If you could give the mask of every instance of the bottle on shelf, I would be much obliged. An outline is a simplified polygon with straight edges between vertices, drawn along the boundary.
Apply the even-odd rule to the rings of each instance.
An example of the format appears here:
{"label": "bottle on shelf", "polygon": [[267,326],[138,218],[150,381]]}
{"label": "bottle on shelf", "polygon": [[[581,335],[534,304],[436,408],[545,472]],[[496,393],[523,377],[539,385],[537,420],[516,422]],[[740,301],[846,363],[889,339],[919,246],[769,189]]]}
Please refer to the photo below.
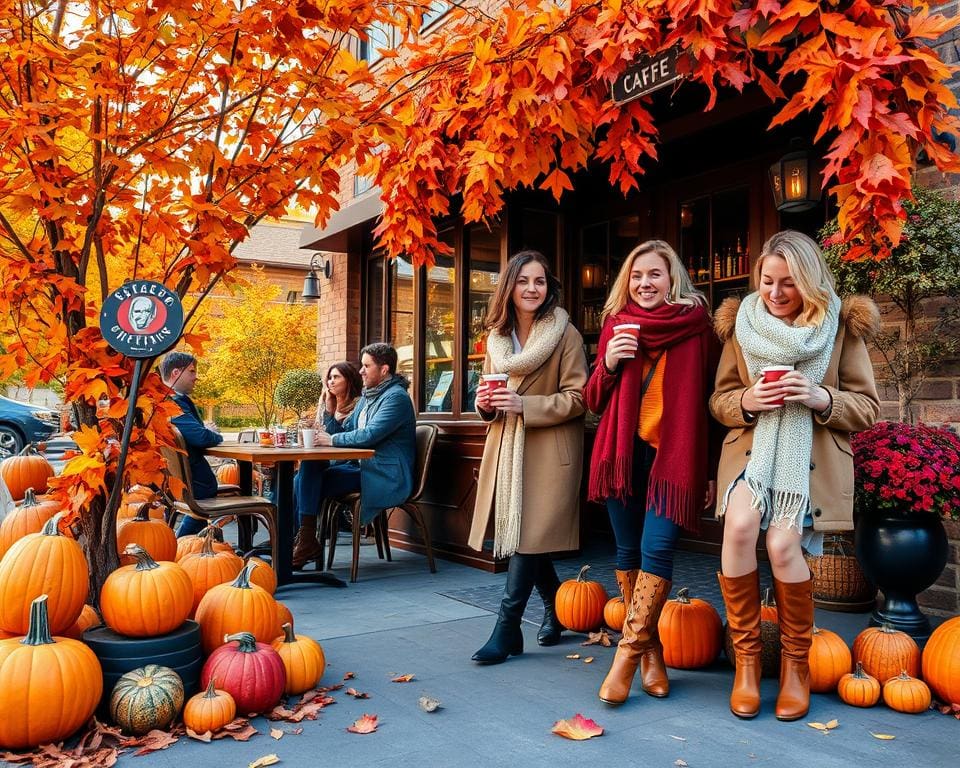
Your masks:
{"label": "bottle on shelf", "polygon": [[746,273],[745,253],[742,246],[741,238],[738,236],[736,243],[736,275],[742,275]]}
{"label": "bottle on shelf", "polygon": [[718,280],[721,276],[721,258],[719,250],[715,250],[713,258],[713,278]]}
{"label": "bottle on shelf", "polygon": [[725,277],[733,277],[736,273],[735,257],[733,249],[731,246],[727,246],[725,260]]}

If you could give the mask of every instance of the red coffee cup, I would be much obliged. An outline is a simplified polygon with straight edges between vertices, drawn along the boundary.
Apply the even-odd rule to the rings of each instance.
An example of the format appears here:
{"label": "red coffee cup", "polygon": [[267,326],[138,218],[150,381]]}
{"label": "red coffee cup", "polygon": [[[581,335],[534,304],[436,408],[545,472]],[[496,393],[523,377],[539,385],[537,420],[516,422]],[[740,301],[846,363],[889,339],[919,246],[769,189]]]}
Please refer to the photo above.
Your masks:
{"label": "red coffee cup", "polygon": [[482,380],[487,384],[488,392],[492,393],[496,389],[506,386],[509,376],[508,374],[486,374],[482,376]]}
{"label": "red coffee cup", "polygon": [[273,436],[271,432],[267,430],[261,430],[259,433],[259,442],[261,446],[273,446]]}
{"label": "red coffee cup", "polygon": [[[773,366],[767,366],[761,369],[764,383],[769,383],[778,381],[787,373],[794,370],[794,367],[789,365],[777,365]],[[779,405],[784,405],[786,401],[782,398],[771,402],[772,404]]]}
{"label": "red coffee cup", "polygon": [[[614,335],[628,335],[635,339],[639,344],[639,338],[641,329],[641,325],[637,324],[618,324],[613,327]],[[630,359],[634,357],[634,355],[630,355]]]}

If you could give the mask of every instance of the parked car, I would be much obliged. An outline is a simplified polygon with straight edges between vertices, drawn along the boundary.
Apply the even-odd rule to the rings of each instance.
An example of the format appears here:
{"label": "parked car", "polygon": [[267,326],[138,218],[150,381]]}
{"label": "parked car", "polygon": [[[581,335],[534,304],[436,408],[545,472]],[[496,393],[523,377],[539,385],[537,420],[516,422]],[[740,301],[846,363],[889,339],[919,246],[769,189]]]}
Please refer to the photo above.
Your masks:
{"label": "parked car", "polygon": [[35,443],[45,440],[59,430],[59,418],[56,412],[47,407],[21,402],[0,395],[0,460],[19,452],[28,443]]}

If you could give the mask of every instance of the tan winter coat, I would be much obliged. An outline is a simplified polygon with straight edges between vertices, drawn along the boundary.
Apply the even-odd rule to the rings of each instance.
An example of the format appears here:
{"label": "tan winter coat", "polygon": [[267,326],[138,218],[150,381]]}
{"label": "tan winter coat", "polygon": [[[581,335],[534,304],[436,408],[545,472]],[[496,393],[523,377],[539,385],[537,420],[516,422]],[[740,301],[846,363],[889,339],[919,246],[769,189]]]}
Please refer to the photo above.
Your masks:
{"label": "tan winter coat", "polygon": [[[569,323],[554,352],[540,368],[524,377],[516,391],[522,397],[525,435],[522,487],[523,492],[519,553],[536,554],[579,549],[579,500],[584,430],[582,393],[588,377],[588,369],[581,334]],[[493,503],[504,419],[497,415],[490,419],[478,480],[475,510],[468,544],[475,550],[481,550],[485,539],[492,539]],[[484,362],[484,372],[492,372],[489,353]]]}
{"label": "tan winter coat", "polygon": [[[865,430],[874,424],[879,414],[879,400],[865,340],[875,335],[879,327],[879,312],[873,301],[864,296],[846,298],[842,303],[839,328],[828,367],[822,384],[832,397],[832,407],[826,418],[813,414],[814,421],[810,475],[811,508],[815,531],[845,531],[853,529],[853,461],[849,433]],[[714,324],[724,347],[717,375],[715,391],[709,402],[711,412],[719,422],[730,429],[724,441],[718,472],[718,506],[730,484],[743,472],[751,455],[754,421],[748,421],[741,406],[742,393],[754,383],[748,375],[742,353],[734,334],[739,299],[732,298],[725,301],[715,313]]]}

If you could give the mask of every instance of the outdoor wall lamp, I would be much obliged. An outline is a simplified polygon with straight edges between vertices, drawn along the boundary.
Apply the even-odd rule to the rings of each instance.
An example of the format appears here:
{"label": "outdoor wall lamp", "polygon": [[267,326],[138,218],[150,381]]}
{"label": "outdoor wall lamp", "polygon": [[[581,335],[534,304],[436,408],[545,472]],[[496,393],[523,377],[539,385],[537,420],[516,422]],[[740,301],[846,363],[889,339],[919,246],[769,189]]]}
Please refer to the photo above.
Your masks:
{"label": "outdoor wall lamp", "polygon": [[769,173],[777,210],[784,212],[798,212],[811,209],[820,202],[820,187],[810,150],[801,148],[799,140],[791,140],[792,150],[770,167]]}
{"label": "outdoor wall lamp", "polygon": [[332,277],[332,258],[323,259],[320,252],[315,252],[311,258],[309,273],[305,277],[303,286],[302,297],[305,300],[316,300],[320,298],[320,286],[317,271],[320,270],[328,280]]}
{"label": "outdoor wall lamp", "polygon": [[589,262],[582,265],[581,270],[581,280],[583,289],[592,289],[604,287],[605,282],[605,276],[603,267],[600,264]]}

